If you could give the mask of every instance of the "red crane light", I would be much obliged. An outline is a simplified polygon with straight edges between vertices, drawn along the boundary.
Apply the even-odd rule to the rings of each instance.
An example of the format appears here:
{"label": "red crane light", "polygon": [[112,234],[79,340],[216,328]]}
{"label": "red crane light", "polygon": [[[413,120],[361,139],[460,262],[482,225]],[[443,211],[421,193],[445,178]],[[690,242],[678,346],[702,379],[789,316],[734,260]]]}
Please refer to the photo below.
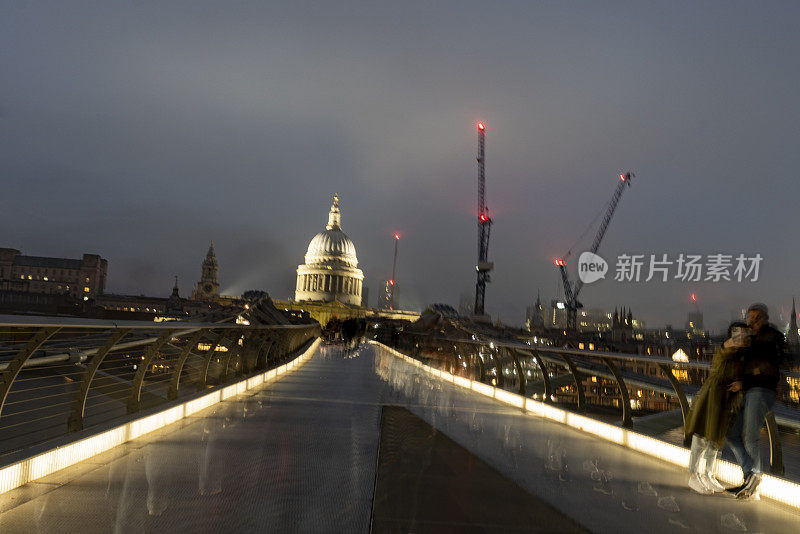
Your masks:
{"label": "red crane light", "polygon": [[398,240],[400,239],[400,237],[399,233],[395,233],[394,236],[395,239]]}
{"label": "red crane light", "polygon": [[487,221],[488,219],[488,217],[484,214],[480,214],[479,219],[483,222]]}
{"label": "red crane light", "polygon": [[485,126],[482,122],[478,122],[477,126],[478,128],[478,130],[483,131],[485,130]]}
{"label": "red crane light", "polygon": [[395,280],[389,280],[389,284],[392,286],[393,286],[395,282],[393,281]]}
{"label": "red crane light", "polygon": [[697,298],[696,300],[696,296],[693,292],[691,295],[691,300],[696,302]]}
{"label": "red crane light", "polygon": [[561,267],[565,266],[566,264],[564,260],[562,259],[556,259],[555,261],[555,265]]}
{"label": "red crane light", "polygon": [[622,174],[619,175],[621,180],[624,181],[625,181],[625,176]]}

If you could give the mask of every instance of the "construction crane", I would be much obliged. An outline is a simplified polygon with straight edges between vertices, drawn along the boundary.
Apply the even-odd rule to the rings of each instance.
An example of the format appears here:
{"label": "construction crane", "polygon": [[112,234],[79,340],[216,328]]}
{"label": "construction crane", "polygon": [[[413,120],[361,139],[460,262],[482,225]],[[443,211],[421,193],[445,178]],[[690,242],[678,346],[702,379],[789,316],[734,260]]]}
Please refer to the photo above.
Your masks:
{"label": "construction crane", "polygon": [[490,281],[489,273],[493,268],[493,263],[488,261],[488,253],[490,233],[492,220],[489,216],[485,201],[485,125],[478,121],[477,125],[479,144],[479,153],[477,158],[479,174],[478,179],[478,262],[476,266],[477,274],[474,311],[475,316],[481,316],[485,314],[484,306],[486,283]]}
{"label": "construction crane", "polygon": [[[556,259],[555,263],[559,268],[564,288],[567,323],[567,330],[574,332],[577,328],[577,310],[584,306],[578,299],[578,297],[583,285],[583,281],[579,279],[570,283],[567,271],[566,260],[571,253],[571,249],[563,258]],[[615,190],[589,252],[595,254],[599,248],[622,195],[626,187],[630,187],[632,179],[636,176],[631,172],[619,175],[620,180]]]}

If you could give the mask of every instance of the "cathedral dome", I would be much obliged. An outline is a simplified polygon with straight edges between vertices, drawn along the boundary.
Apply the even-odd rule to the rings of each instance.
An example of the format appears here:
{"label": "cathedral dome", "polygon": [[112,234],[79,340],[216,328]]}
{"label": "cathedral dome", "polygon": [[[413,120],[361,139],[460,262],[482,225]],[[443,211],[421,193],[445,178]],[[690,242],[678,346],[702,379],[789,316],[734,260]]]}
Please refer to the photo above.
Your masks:
{"label": "cathedral dome", "polygon": [[328,229],[317,234],[310,242],[305,258],[306,264],[312,264],[329,263],[340,261],[352,267],[356,267],[358,262],[354,243],[348,238],[346,234],[339,229]]}
{"label": "cathedral dome", "polygon": [[334,196],[334,201],[329,213],[329,219],[325,230],[316,234],[309,244],[305,257],[305,263],[297,267],[297,283],[294,300],[301,301],[317,301],[328,302],[336,300],[343,303],[357,306],[361,305],[364,274],[357,266],[358,262],[354,244],[341,229],[338,196]]}
{"label": "cathedral dome", "polygon": [[341,216],[338,201],[338,197],[334,197],[334,201],[329,213],[329,220],[325,230],[317,234],[310,242],[305,258],[306,265],[323,264],[333,264],[341,262],[350,267],[357,267],[357,258],[354,244],[341,229]]}

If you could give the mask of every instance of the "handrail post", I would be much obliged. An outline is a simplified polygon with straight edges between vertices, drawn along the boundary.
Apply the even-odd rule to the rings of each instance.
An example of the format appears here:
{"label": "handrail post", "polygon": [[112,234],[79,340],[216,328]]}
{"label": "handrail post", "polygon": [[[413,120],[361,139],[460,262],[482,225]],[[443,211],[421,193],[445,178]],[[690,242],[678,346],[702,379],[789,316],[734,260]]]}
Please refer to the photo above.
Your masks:
{"label": "handrail post", "polygon": [[507,354],[512,358],[518,377],[518,391],[521,396],[526,396],[526,379],[520,362],[516,352],[509,349],[504,349]]}
{"label": "handrail post", "polygon": [[14,359],[10,362],[0,378],[0,413],[1,415],[8,394],[14,381],[25,363],[41,345],[61,329],[61,327],[46,327],[40,329],[18,352]]}
{"label": "handrail post", "polygon": [[82,376],[80,384],[75,396],[67,424],[67,432],[73,432],[84,429],[83,421],[84,423],[85,406],[91,383],[99,367],[108,354],[119,341],[133,329],[128,328],[125,328],[114,331],[106,342],[93,356],[89,362]]}
{"label": "handrail post", "polygon": [[505,380],[503,372],[502,365],[498,357],[495,349],[490,349],[489,352],[490,356],[494,362],[495,367],[496,371],[496,387],[501,387],[502,389],[505,385]]}
{"label": "handrail post", "polygon": [[686,394],[681,384],[675,376],[671,369],[667,364],[661,363],[659,367],[669,381],[673,388],[680,405],[684,426],[685,427],[686,422],[690,408]]}
{"label": "handrail post", "polygon": [[210,366],[210,362],[214,355],[218,346],[223,345],[228,339],[224,331],[211,346],[207,352],[203,364],[198,381],[197,388],[198,392],[206,388],[207,382],[208,370]]}
{"label": "handrail post", "polygon": [[618,386],[619,391],[622,404],[622,426],[626,428],[632,428],[633,424],[632,419],[632,412],[629,394],[623,378],[616,365],[612,359],[608,358],[601,358],[613,374]]}
{"label": "handrail post", "polygon": [[567,354],[559,352],[558,354],[563,358],[568,367],[571,374],[572,374],[578,397],[577,407],[578,411],[582,411],[586,409],[587,406],[582,373],[577,368],[571,358]]}
{"label": "handrail post", "polygon": [[178,398],[181,373],[188,357],[197,346],[209,329],[205,328],[200,330],[194,334],[184,347],[175,363],[168,391],[168,400],[174,400]]}
{"label": "handrail post", "polygon": [[153,359],[157,356],[158,352],[173,336],[177,329],[168,329],[159,336],[145,351],[144,357],[135,374],[131,387],[131,394],[128,400],[127,409],[127,414],[132,414],[140,410],[140,406],[141,390],[143,385],[145,374]]}
{"label": "handrail post", "polygon": [[[244,334],[244,330],[240,330],[236,335],[233,343],[233,347],[229,349],[227,354],[225,358],[225,361],[221,375],[221,380],[226,381],[228,377],[229,371],[228,371],[231,360],[242,352],[244,342],[243,338]],[[242,345],[239,344],[241,340]]]}
{"label": "handrail post", "polygon": [[544,400],[546,402],[552,402],[553,390],[548,371],[544,362],[541,357],[540,353],[532,349],[531,352],[533,358],[535,362],[539,367],[543,377],[544,387],[545,385]]}
{"label": "handrail post", "polygon": [[264,338],[260,345],[259,350],[256,368],[258,370],[263,370],[267,368],[269,364],[269,359],[270,353],[275,344],[274,340],[273,340],[268,336],[264,336]]}

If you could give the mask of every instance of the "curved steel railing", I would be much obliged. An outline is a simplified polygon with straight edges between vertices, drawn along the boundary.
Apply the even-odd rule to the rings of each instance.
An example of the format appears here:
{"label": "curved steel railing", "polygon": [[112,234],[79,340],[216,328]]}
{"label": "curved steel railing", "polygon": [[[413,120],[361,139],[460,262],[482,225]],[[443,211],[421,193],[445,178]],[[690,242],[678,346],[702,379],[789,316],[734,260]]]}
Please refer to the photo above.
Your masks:
{"label": "curved steel railing", "polygon": [[143,410],[196,395],[198,391],[226,383],[281,365],[320,335],[318,323],[291,324],[268,324],[259,314],[251,313],[246,316],[232,317],[223,322],[213,323],[175,321],[171,322],[117,321],[48,317],[0,316],[0,456],[74,432],[136,414]]}
{"label": "curved steel railing", "polygon": [[[664,357],[530,344],[508,339],[496,339],[474,332],[467,332],[468,339],[426,333],[404,331],[396,339],[395,348],[408,355],[456,375],[465,377],[549,402],[555,402],[558,390],[565,387],[574,388],[574,394],[570,393],[579,411],[585,411],[589,403],[585,382],[587,378],[604,379],[614,384],[621,412],[621,425],[630,429],[633,425],[633,411],[629,387],[645,389],[676,400],[684,423],[688,414],[691,399],[699,388],[685,379],[690,371],[700,374],[710,371],[709,362],[689,361],[677,361]],[[800,430],[800,411],[780,403],[766,416],[770,447],[771,471],[776,474],[783,474],[784,470],[781,445],[778,434],[778,424]],[[636,372],[637,367],[657,368],[660,374]],[[609,397],[601,392],[604,388],[601,380],[596,387],[601,393],[597,397]],[[682,381],[676,374],[685,373]]]}

